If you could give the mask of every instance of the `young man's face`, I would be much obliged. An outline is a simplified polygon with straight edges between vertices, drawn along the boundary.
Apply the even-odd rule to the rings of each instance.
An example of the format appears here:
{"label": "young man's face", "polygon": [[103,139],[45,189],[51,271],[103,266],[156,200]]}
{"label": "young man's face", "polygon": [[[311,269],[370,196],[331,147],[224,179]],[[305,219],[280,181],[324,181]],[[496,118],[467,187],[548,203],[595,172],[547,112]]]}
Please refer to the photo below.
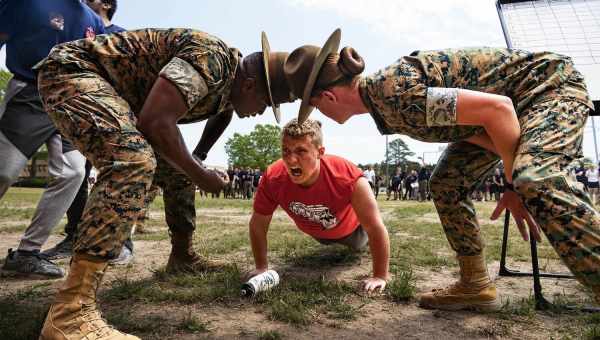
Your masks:
{"label": "young man's face", "polygon": [[320,167],[320,158],[324,153],[324,147],[318,147],[313,144],[312,137],[306,135],[301,137],[295,138],[284,136],[282,140],[282,158],[286,166],[288,174],[293,183],[304,186],[310,186],[318,179]]}
{"label": "young man's face", "polygon": [[84,0],[85,4],[89,6],[93,11],[100,15],[101,11],[102,13],[103,4],[102,0]]}

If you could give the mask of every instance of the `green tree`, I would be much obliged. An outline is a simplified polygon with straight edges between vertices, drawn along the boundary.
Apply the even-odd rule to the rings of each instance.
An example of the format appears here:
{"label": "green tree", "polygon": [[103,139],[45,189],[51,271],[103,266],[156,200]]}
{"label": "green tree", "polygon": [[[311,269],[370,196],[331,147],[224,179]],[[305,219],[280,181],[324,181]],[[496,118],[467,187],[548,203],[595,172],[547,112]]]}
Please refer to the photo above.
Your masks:
{"label": "green tree", "polygon": [[2,101],[4,97],[6,90],[8,82],[12,77],[11,73],[5,70],[0,69],[0,101]]}
{"label": "green tree", "polygon": [[236,167],[242,167],[257,168],[264,170],[269,165],[281,157],[281,146],[280,137],[281,129],[277,126],[268,124],[264,125],[258,124],[251,133],[245,135],[236,133],[226,142],[225,149],[228,156],[229,164]]}
{"label": "green tree", "polygon": [[392,165],[397,165],[402,164],[407,162],[407,157],[413,156],[414,152],[410,151],[407,145],[401,138],[398,138],[388,143],[388,163]]}

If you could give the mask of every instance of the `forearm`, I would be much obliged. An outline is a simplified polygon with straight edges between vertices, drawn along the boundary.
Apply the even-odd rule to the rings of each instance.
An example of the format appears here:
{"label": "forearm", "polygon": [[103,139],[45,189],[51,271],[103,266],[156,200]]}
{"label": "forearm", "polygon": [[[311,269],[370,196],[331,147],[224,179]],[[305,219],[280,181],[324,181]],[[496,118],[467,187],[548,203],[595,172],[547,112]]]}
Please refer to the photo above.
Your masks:
{"label": "forearm", "polygon": [[268,250],[267,239],[267,233],[268,229],[263,225],[261,223],[257,223],[254,218],[251,218],[249,229],[249,233],[253,255],[255,261],[255,265],[256,269],[267,269],[268,267],[267,248]]}
{"label": "forearm", "polygon": [[373,266],[373,276],[386,280],[389,279],[389,260],[390,254],[389,237],[387,231],[383,225],[376,228],[372,228],[370,234],[368,231],[369,241],[369,246],[372,258]]}
{"label": "forearm", "polygon": [[194,151],[194,154],[200,156],[200,155],[208,153],[213,146],[220,137],[230,123],[233,115],[233,111],[229,111],[227,112],[223,112],[215,116],[210,118],[207,122],[199,142]]}
{"label": "forearm", "polygon": [[486,131],[493,143],[498,155],[501,157],[504,166],[506,178],[508,182],[512,183],[512,175],[514,159],[520,136],[520,125],[517,116],[511,103],[507,103],[499,108],[502,119],[489,119],[485,125]]}

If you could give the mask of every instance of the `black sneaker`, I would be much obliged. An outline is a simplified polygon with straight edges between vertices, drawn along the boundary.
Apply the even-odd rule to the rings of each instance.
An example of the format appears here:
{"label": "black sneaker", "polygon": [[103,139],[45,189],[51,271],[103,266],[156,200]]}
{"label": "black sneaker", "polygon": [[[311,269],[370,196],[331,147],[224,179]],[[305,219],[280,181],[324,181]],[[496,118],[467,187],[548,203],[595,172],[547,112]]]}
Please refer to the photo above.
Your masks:
{"label": "black sneaker", "polygon": [[39,252],[32,252],[14,251],[10,248],[2,269],[2,274],[9,276],[16,276],[33,278],[50,279],[62,278],[64,275],[64,271],[59,267],[42,256],[41,256]]}
{"label": "black sneaker", "polygon": [[41,251],[41,255],[49,260],[54,260],[66,258],[72,256],[73,239],[69,234],[64,239],[53,247],[42,252]]}

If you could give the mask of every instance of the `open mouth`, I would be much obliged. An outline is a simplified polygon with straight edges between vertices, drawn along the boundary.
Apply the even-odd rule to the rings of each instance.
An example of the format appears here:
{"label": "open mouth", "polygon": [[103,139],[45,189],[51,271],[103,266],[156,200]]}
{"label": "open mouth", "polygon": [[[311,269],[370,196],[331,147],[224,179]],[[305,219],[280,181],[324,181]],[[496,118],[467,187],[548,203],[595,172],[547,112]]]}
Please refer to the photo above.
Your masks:
{"label": "open mouth", "polygon": [[291,171],[292,176],[297,177],[301,176],[302,175],[302,171],[301,168],[297,167],[292,167],[294,168],[290,168],[290,173]]}

